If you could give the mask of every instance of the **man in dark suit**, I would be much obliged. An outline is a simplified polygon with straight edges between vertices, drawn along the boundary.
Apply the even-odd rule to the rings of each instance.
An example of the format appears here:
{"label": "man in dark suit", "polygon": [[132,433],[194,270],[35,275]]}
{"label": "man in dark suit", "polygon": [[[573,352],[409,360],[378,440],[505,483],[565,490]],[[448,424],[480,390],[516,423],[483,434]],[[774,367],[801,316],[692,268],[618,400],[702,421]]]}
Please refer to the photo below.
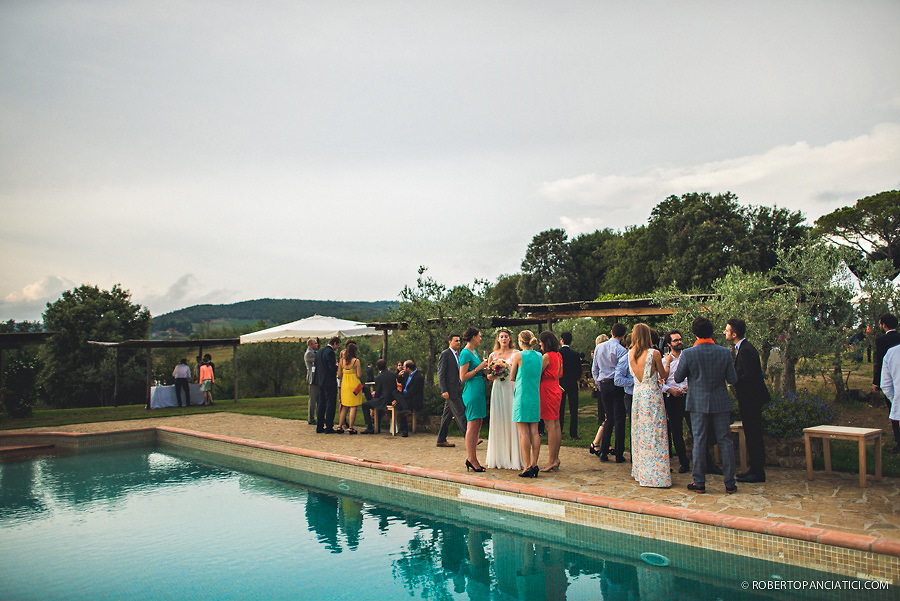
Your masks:
{"label": "man in dark suit", "polygon": [[320,395],[317,410],[316,433],[334,433],[333,424],[337,398],[337,367],[335,351],[340,347],[340,338],[334,336],[326,346],[317,352],[315,358],[315,377],[316,383],[319,387]]}
{"label": "man in dark suit", "polygon": [[707,439],[711,433],[719,446],[722,458],[725,489],[728,494],[737,492],[735,481],[735,460],[733,444],[730,436],[731,400],[725,382],[733,385],[738,381],[730,352],[712,341],[713,327],[710,321],[703,317],[697,317],[692,324],[692,331],[697,339],[693,347],[682,352],[674,378],[678,384],[688,378],[690,383],[687,396],[686,409],[690,414],[694,438],[693,449],[693,481],[687,489],[700,493],[705,493]]}
{"label": "man in dark suit", "polygon": [[406,406],[408,410],[421,410],[424,406],[424,385],[425,381],[424,376],[417,368],[416,363],[412,360],[408,360],[404,363],[403,382],[403,394]]}
{"label": "man in dark suit", "polygon": [[379,359],[376,363],[376,368],[379,372],[374,381],[373,397],[362,404],[364,418],[367,428],[360,434],[374,434],[374,424],[371,410],[384,411],[389,405],[400,406],[399,420],[401,431],[401,436],[407,436],[407,425],[406,416],[408,412],[405,400],[402,395],[397,389],[397,375],[388,370],[385,359]]}
{"label": "man in dark suit", "polygon": [[[875,353],[873,361],[873,384],[872,388],[873,394],[879,394],[880,390],[884,359],[885,355],[889,349],[900,344],[900,334],[897,330],[898,318],[891,313],[885,313],[880,316],[879,325],[884,333],[875,339]],[[900,422],[891,419],[894,438],[897,445],[894,452],[900,452]],[[892,407],[891,399],[886,398],[888,409]]]}
{"label": "man in dark suit", "polygon": [[563,332],[560,337],[562,344],[560,351],[562,362],[562,376],[559,382],[563,390],[560,407],[559,418],[561,430],[565,419],[565,409],[568,400],[570,412],[570,439],[579,439],[577,426],[578,422],[578,388],[582,373],[582,365],[581,356],[570,347],[572,340],[572,332]]}
{"label": "man in dark suit", "polygon": [[451,334],[448,339],[448,348],[441,353],[438,364],[438,382],[442,397],[445,401],[436,447],[455,447],[454,443],[447,442],[446,438],[451,421],[455,419],[462,435],[465,435],[467,422],[461,396],[462,386],[459,376],[459,354],[461,347],[461,339],[459,334]]}
{"label": "man in dark suit", "polygon": [[736,351],[734,362],[737,380],[733,387],[738,403],[743,424],[750,470],[737,476],[737,481],[744,483],[758,483],[765,482],[765,450],[763,440],[763,426],[762,413],[763,407],[771,401],[770,394],[765,382],[758,350],[745,338],[746,330],[745,320],[734,318],[728,320],[724,333],[726,340],[734,344]]}

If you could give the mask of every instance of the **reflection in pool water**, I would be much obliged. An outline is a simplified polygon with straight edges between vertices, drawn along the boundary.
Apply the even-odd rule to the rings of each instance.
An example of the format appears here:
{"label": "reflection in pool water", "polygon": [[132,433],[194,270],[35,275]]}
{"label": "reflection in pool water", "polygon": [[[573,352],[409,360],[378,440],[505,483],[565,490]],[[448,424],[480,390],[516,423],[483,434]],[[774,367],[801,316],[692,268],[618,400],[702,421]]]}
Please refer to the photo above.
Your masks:
{"label": "reflection in pool water", "polygon": [[[642,562],[638,554],[629,562],[608,549],[579,542],[571,549],[536,533],[558,527],[560,523],[547,520],[524,527],[523,518],[484,508],[462,508],[449,517],[437,516],[434,500],[407,493],[401,506],[420,508],[415,512],[371,500],[376,489],[340,481],[330,483],[341,495],[142,449],[123,450],[0,464],[0,599],[101,599],[394,599],[410,597],[438,600],[461,599],[752,599],[773,597],[742,590],[737,582],[691,579],[677,564],[661,567]],[[746,566],[747,574],[762,578],[789,568],[754,561]],[[613,544],[624,536],[610,534]],[[806,571],[807,578],[824,576]]]}

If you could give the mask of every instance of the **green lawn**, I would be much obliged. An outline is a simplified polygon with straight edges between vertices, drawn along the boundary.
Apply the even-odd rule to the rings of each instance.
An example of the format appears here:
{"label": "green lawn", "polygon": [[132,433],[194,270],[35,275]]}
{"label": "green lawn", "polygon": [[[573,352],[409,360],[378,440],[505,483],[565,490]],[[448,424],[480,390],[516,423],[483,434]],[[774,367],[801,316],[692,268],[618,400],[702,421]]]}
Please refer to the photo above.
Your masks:
{"label": "green lawn", "polygon": [[57,409],[35,410],[30,418],[18,418],[0,417],[0,429],[13,429],[55,426],[82,423],[127,420],[138,420],[148,418],[201,413],[228,412],[252,415],[260,415],[288,419],[307,420],[307,396],[293,396],[272,398],[242,399],[236,403],[229,399],[215,402],[213,406],[192,406],[188,408],[170,408],[146,410],[143,405],[127,405],[116,407],[99,407],[72,409]]}

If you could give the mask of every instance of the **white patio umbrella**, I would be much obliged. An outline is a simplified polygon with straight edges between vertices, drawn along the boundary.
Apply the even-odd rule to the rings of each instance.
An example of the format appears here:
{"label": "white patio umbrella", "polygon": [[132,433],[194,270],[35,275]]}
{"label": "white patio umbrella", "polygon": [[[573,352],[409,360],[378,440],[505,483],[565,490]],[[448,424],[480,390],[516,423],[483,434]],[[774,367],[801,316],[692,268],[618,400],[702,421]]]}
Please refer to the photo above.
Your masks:
{"label": "white patio umbrella", "polygon": [[344,338],[379,335],[380,332],[364,323],[324,316],[316,314],[310,317],[240,336],[240,344],[275,341],[294,342],[314,337],[327,339],[336,336]]}

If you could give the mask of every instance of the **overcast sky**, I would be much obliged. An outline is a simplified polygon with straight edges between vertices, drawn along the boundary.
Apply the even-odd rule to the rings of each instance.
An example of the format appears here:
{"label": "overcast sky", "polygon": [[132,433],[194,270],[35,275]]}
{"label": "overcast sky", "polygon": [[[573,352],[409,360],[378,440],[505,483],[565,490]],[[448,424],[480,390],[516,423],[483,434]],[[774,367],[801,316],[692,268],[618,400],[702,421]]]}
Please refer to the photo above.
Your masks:
{"label": "overcast sky", "polygon": [[900,187],[900,3],[895,0],[734,2],[468,1],[101,1],[3,0],[0,14],[0,319],[39,319],[47,301],[84,282],[107,289],[118,282],[155,315],[199,303],[226,303],[265,297],[348,300],[395,299],[404,285],[414,285],[419,264],[448,286],[517,272],[531,237],[543,230],[563,226],[570,235],[645,223],[652,208],[670,194],[733,191],[745,205],[775,205],[803,211],[809,221],[864,196]]}

